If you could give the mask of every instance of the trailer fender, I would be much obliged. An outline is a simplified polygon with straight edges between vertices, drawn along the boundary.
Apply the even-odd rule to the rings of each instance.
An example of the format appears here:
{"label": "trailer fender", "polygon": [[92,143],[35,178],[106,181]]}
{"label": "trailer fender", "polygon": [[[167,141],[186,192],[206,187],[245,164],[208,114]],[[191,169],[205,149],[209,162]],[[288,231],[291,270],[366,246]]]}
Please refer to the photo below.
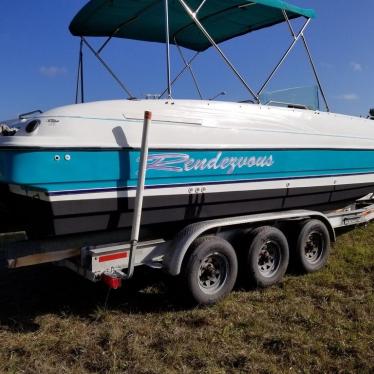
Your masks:
{"label": "trailer fender", "polygon": [[205,221],[194,223],[187,226],[180,231],[169,244],[168,249],[165,255],[163,262],[164,269],[170,274],[174,276],[179,275],[181,271],[183,261],[190,246],[196,239],[211,230],[235,226],[240,227],[261,223],[281,221],[295,219],[302,219],[313,218],[321,220],[327,227],[330,234],[331,241],[335,241],[335,232],[327,216],[319,212],[304,210],[294,210],[285,212],[269,213],[255,214],[246,216],[234,217]]}

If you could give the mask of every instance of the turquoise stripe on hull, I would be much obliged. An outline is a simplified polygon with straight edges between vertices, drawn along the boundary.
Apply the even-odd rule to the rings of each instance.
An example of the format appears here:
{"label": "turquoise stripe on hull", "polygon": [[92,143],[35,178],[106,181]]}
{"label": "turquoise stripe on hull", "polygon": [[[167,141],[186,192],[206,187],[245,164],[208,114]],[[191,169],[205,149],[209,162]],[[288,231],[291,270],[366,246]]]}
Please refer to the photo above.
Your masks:
{"label": "turquoise stripe on hull", "polygon": [[[182,150],[150,151],[146,184],[150,186],[155,185],[169,185],[195,183],[207,183],[235,181],[251,181],[271,179],[305,178],[319,176],[374,173],[374,150],[230,150],[226,151],[214,150]],[[0,150],[0,181],[4,183],[28,186],[32,188],[53,192],[66,190],[129,187],[136,186],[139,152],[134,150],[67,150],[63,151],[39,150]]]}

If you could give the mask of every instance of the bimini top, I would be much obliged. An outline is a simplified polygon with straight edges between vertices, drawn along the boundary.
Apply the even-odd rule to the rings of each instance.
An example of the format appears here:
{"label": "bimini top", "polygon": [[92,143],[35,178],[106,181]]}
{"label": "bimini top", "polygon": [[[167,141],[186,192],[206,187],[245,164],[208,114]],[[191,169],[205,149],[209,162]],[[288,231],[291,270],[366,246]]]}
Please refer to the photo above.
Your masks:
{"label": "bimini top", "polygon": [[[91,0],[83,7],[73,20],[70,26],[71,33],[76,36],[115,37],[165,43],[165,21],[164,0]],[[191,9],[196,10],[201,6],[197,17],[217,43],[263,28],[271,26],[285,21],[283,9],[291,20],[298,17],[315,18],[314,10],[301,8],[287,3],[281,0],[205,0],[184,0]],[[206,38],[183,8],[179,0],[169,0],[170,42],[197,51],[203,51],[212,45]]]}

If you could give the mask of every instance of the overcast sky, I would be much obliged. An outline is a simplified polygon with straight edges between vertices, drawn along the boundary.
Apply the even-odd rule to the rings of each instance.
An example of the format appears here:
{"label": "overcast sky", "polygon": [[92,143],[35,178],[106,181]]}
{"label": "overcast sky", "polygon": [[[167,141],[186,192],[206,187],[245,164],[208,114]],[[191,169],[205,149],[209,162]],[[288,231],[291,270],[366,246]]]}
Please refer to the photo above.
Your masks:
{"label": "overcast sky", "polygon": [[[87,2],[83,0],[15,0],[2,2],[0,16],[0,119],[12,118],[20,113],[38,109],[46,109],[71,103],[75,100],[75,85],[79,40],[70,35],[68,26],[75,13]],[[297,5],[314,8],[318,14],[306,34],[326,93],[333,111],[357,115],[366,115],[370,107],[374,107],[374,26],[373,22],[374,0],[361,0],[358,7],[357,2],[345,0],[332,1],[320,0],[292,0]],[[115,40],[105,51],[103,56],[137,97],[159,93],[165,89],[164,48],[162,44],[136,42],[127,40]],[[265,78],[291,41],[287,26],[283,24],[223,43],[222,47],[253,87],[258,89]],[[228,100],[242,100],[247,98],[246,92],[218,58],[214,50],[210,49],[196,61],[195,68],[205,98],[211,98],[223,90]],[[107,73],[86,50],[85,70],[87,101],[126,97]],[[313,76],[301,43],[294,51],[269,88],[271,90],[314,84]],[[174,98],[195,98],[196,94],[190,76],[186,75],[175,86]],[[173,75],[177,73],[181,65],[177,51],[172,47],[173,64],[172,69]],[[191,56],[191,51],[185,51],[187,56]],[[299,26],[301,22],[296,22],[295,27]]]}

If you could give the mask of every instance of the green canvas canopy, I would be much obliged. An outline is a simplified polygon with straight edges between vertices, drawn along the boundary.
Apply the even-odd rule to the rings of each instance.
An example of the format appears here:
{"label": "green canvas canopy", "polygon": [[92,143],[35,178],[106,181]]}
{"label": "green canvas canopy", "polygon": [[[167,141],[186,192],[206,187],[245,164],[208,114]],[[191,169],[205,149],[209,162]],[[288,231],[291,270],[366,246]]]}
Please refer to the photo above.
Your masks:
{"label": "green canvas canopy", "polygon": [[[76,36],[115,37],[165,43],[165,13],[163,0],[90,0],[75,17],[70,26],[71,33]],[[279,0],[206,0],[198,14],[198,18],[203,25],[217,43],[263,28],[271,26],[285,21],[282,10],[286,11],[287,15],[291,19],[299,17],[314,18],[316,13],[311,9],[304,9]],[[209,42],[180,4],[178,0],[169,0],[170,42],[197,51],[203,51],[211,46]],[[187,5],[195,12],[203,0],[186,0]]]}

